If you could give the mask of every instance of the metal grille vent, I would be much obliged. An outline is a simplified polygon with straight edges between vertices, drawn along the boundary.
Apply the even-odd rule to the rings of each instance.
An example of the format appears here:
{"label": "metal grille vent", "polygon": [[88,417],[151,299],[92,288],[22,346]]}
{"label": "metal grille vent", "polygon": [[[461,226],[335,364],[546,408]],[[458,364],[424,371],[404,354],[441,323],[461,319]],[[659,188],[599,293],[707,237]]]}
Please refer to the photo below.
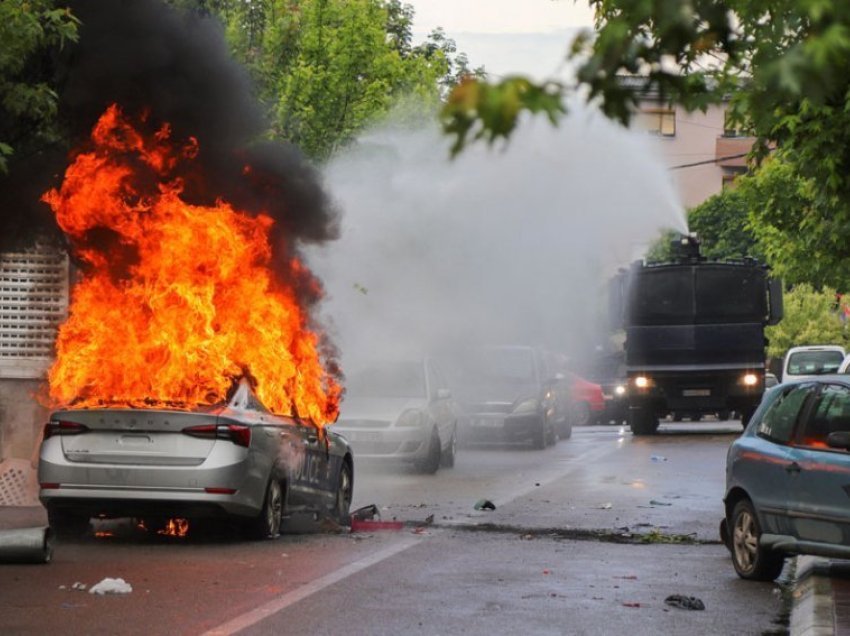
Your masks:
{"label": "metal grille vent", "polygon": [[66,318],[68,303],[68,257],[57,250],[36,249],[32,251],[0,254],[0,362],[7,364],[11,361],[50,358],[53,354],[53,347],[58,326]]}
{"label": "metal grille vent", "polygon": [[27,460],[17,459],[8,459],[0,463],[0,506],[30,506],[38,504],[37,494],[35,486],[35,472]]}

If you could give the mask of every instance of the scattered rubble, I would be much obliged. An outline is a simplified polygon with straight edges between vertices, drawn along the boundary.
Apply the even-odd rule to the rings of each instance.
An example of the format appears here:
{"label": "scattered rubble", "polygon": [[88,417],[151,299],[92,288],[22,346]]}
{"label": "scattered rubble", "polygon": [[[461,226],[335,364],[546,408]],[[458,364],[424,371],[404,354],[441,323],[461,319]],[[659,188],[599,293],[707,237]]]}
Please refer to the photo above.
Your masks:
{"label": "scattered rubble", "polygon": [[495,510],[496,508],[495,504],[491,501],[486,499],[479,499],[474,505],[474,510]]}
{"label": "scattered rubble", "polygon": [[701,599],[691,596],[687,596],[676,594],[668,596],[665,600],[665,604],[682,609],[691,610],[704,610],[705,606]]}

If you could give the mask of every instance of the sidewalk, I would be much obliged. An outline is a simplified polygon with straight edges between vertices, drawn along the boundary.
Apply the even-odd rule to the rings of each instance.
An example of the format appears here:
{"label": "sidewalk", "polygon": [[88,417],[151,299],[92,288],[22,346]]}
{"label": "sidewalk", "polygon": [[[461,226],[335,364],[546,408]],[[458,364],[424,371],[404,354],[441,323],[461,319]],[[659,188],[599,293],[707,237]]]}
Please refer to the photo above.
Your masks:
{"label": "sidewalk", "polygon": [[808,556],[799,556],[797,563],[796,583],[793,592],[793,605],[790,622],[790,636],[850,636],[850,561],[832,560],[824,558]]}

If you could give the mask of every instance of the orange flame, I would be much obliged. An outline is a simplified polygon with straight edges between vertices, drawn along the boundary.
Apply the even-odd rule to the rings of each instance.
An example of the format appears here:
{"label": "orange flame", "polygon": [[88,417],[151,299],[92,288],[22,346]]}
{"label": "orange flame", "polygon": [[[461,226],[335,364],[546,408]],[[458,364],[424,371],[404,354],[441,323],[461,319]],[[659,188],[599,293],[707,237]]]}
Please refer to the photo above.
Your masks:
{"label": "orange flame", "polygon": [[[302,416],[322,425],[337,419],[340,388],[325,368],[319,352],[319,337],[310,329],[292,284],[276,280],[272,273],[269,233],[274,221],[266,215],[251,216],[220,200],[213,206],[190,205],[181,198],[181,181],[171,175],[201,152],[195,139],[181,145],[173,142],[168,125],[148,138],[135,129],[114,104],[101,116],[92,133],[93,151],[80,153],[66,171],[62,187],[47,192],[43,198],[52,208],[60,226],[73,242],[79,259],[90,266],[73,289],[68,321],[59,329],[57,358],[49,373],[50,396],[56,403],[87,407],[107,405],[190,407],[223,401],[234,379],[245,375],[253,381],[258,398],[274,413]],[[305,266],[294,258],[290,264],[290,280],[304,280]]]}
{"label": "orange flame", "polygon": [[167,522],[164,528],[156,532],[160,535],[179,537],[183,537],[187,536],[189,529],[189,521],[183,518],[170,518]]}

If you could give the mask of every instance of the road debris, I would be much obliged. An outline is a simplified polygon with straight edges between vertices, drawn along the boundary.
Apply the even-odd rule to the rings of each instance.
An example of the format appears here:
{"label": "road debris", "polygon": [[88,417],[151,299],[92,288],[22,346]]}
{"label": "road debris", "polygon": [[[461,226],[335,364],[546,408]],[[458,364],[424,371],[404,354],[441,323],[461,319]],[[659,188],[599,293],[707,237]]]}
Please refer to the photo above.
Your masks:
{"label": "road debris", "polygon": [[122,578],[114,578],[106,577],[98,583],[93,586],[88,590],[90,594],[104,595],[109,594],[128,594],[132,592],[132,586]]}
{"label": "road debris", "polygon": [[668,459],[664,456],[658,455],[652,455],[650,459],[653,463],[666,462],[667,460]]}
{"label": "road debris", "polygon": [[654,500],[650,500],[649,504],[652,506],[671,506],[674,504],[667,502],[665,502],[653,499]]}
{"label": "road debris", "polygon": [[491,501],[486,499],[479,499],[474,505],[474,510],[495,510],[496,508],[495,504]]}
{"label": "road debris", "polygon": [[625,607],[632,608],[639,608],[641,607],[641,603],[637,602],[624,602],[621,604]]}
{"label": "road debris", "polygon": [[608,510],[608,509],[612,509],[613,506],[612,503],[608,502],[604,504],[600,506],[599,505],[599,509]]}
{"label": "road debris", "polygon": [[371,505],[364,506],[353,511],[349,515],[351,519],[366,520],[374,519],[376,516],[380,518],[380,513],[377,506],[374,504],[369,504]]}
{"label": "road debris", "polygon": [[706,605],[698,598],[691,596],[690,597],[677,594],[668,596],[665,600],[665,604],[682,609],[691,610],[704,610]]}
{"label": "road debris", "polygon": [[76,582],[72,584],[71,589],[73,590],[84,591],[87,589],[87,585],[83,583],[79,582]]}

